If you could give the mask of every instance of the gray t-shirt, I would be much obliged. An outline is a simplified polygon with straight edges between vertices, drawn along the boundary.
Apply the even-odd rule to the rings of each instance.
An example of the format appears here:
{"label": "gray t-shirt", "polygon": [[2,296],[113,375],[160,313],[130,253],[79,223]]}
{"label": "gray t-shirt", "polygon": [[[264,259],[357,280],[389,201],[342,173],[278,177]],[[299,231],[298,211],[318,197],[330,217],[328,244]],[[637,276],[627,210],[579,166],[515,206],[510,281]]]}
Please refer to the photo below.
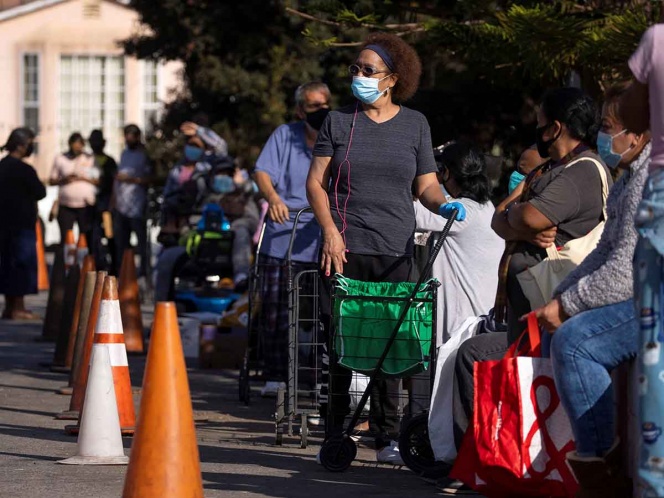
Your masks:
{"label": "gray t-shirt", "polygon": [[413,203],[413,184],[415,177],[436,171],[429,126],[424,116],[420,113],[402,106],[398,114],[387,122],[375,123],[359,108],[353,127],[356,108],[354,104],[329,113],[321,129],[313,153],[317,157],[332,157],[331,168],[331,178],[328,194],[332,217],[345,238],[348,251],[354,254],[399,256],[412,255],[415,218]]}
{"label": "gray t-shirt", "polygon": [[[594,162],[588,160],[577,162],[566,168],[564,164],[554,166],[546,171],[532,183],[529,195],[529,202],[557,226],[556,246],[560,247],[569,241],[585,236],[597,226],[603,218],[603,202],[601,177]],[[542,261],[547,256],[545,250],[526,242],[520,242],[510,261],[508,272],[508,295],[512,312],[517,317],[530,311],[530,304],[524,299],[516,276],[520,273]],[[591,157],[603,164],[600,158],[593,151],[585,150],[576,158]],[[518,337],[518,330],[511,330],[511,339]],[[610,189],[612,183],[611,177],[605,166]]]}

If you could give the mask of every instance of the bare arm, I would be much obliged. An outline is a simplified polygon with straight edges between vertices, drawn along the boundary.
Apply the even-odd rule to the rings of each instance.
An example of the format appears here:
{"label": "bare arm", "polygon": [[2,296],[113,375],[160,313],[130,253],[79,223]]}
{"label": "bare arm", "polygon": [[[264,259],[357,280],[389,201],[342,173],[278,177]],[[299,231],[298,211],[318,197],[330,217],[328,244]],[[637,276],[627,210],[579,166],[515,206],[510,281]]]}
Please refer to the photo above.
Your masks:
{"label": "bare arm", "polygon": [[268,173],[262,171],[258,171],[254,174],[254,178],[260,192],[267,201],[269,205],[269,209],[268,214],[271,220],[281,224],[285,222],[289,217],[289,210],[274,188],[271,177]]}
{"label": "bare arm", "polygon": [[523,192],[524,182],[522,182],[508,198],[497,207],[492,220],[492,228],[500,237],[507,241],[525,241],[540,247],[545,248],[554,243],[557,232],[557,228],[543,215],[528,203],[519,203],[518,200]]}
{"label": "bare arm", "polygon": [[649,90],[647,85],[634,80],[621,98],[619,108],[619,112],[623,123],[626,128],[632,132],[640,134],[646,131],[650,128],[649,95]]}
{"label": "bare arm", "polygon": [[331,157],[313,157],[306,184],[307,196],[315,216],[321,227],[323,234],[323,245],[321,267],[329,277],[332,267],[335,272],[343,273],[343,263],[347,262],[345,254],[346,250],[344,241],[332,218],[327,191],[330,179],[330,171]]}
{"label": "bare arm", "polygon": [[414,186],[415,194],[422,204],[433,213],[438,214],[440,206],[447,203],[447,201],[441,190],[435,173],[429,173],[415,177]]}

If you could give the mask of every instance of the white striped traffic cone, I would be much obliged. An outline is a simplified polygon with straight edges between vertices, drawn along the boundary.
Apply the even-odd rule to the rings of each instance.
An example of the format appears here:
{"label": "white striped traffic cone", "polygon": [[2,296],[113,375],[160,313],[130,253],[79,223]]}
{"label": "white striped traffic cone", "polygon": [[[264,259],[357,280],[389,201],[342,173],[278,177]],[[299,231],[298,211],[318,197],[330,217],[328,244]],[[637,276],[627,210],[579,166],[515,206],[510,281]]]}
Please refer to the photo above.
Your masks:
{"label": "white striped traffic cone", "polygon": [[[108,275],[104,281],[102,296],[92,349],[107,349],[109,353],[115,390],[115,395],[121,430],[123,435],[133,435],[135,426],[135,412],[126,350],[124,341],[123,328],[118,297],[117,278]],[[80,417],[78,427],[67,425],[67,432],[75,435],[80,428],[82,417]],[[83,408],[87,402],[87,397],[83,403]]]}
{"label": "white striped traffic cone", "polygon": [[78,440],[77,454],[70,458],[56,462],[61,464],[78,465],[127,465],[128,459],[124,453],[120,424],[116,407],[115,393],[113,387],[114,381],[111,368],[111,363],[108,348],[96,348],[92,353],[92,358],[90,370],[90,379],[87,387]]}

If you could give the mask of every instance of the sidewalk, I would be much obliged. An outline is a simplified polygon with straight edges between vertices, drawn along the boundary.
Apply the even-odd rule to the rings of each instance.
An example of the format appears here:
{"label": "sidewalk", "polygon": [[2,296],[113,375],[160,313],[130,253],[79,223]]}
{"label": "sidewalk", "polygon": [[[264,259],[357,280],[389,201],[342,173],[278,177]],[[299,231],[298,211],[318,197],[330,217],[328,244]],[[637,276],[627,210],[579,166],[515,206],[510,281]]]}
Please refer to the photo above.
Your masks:
{"label": "sidewalk", "polygon": [[[340,474],[331,473],[314,463],[321,439],[314,438],[308,449],[300,449],[298,438],[285,438],[283,447],[274,446],[273,399],[262,399],[254,391],[251,406],[247,407],[237,401],[237,372],[191,369],[189,378],[195,414],[207,416],[208,421],[196,424],[206,497],[276,497],[337,498],[341,496],[420,497],[436,495],[435,488],[421,480],[408,470],[375,464],[373,450],[360,448],[357,459],[348,471]],[[126,467],[58,466],[55,461],[74,455],[76,451],[76,438],[64,434],[63,427],[69,422],[54,420],[54,415],[68,408],[70,396],[55,395],[55,390],[68,382],[65,375],[53,373],[38,364],[52,360],[54,344],[34,341],[41,335],[41,323],[14,323],[0,320],[0,497],[25,498],[117,498],[121,496]],[[145,357],[130,356],[129,360],[133,386],[141,386]],[[30,308],[43,316],[47,294],[27,298]],[[151,323],[151,311],[144,309],[145,324]],[[128,455],[132,439],[124,438]],[[134,396],[138,408],[139,395]],[[0,298],[0,309],[5,306]]]}

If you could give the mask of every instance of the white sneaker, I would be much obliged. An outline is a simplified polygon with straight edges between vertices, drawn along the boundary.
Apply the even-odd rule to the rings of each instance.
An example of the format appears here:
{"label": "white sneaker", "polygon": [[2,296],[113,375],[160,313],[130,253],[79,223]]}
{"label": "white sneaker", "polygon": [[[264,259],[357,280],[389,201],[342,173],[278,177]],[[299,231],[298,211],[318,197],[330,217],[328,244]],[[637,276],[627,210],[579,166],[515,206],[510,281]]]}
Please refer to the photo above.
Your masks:
{"label": "white sneaker", "polygon": [[261,389],[261,397],[276,397],[279,389],[286,389],[286,383],[284,382],[271,381],[267,381]]}
{"label": "white sneaker", "polygon": [[385,463],[395,465],[399,465],[403,466],[404,464],[399,452],[398,443],[395,441],[391,441],[390,446],[388,446],[376,451],[376,461],[380,463]]}

